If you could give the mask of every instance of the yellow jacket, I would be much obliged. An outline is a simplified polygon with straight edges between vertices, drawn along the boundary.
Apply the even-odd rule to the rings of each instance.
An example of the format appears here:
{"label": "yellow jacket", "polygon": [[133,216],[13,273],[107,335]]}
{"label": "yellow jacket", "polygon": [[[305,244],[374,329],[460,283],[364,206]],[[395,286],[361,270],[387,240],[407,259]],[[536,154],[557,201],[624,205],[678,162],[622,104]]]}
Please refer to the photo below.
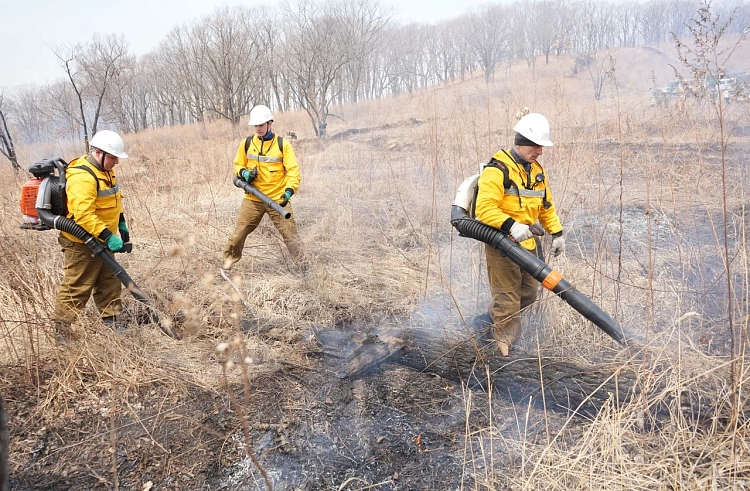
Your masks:
{"label": "yellow jacket", "polygon": [[[274,135],[273,139],[269,141],[262,141],[254,134],[246,153],[245,150],[246,140],[241,141],[234,160],[234,172],[237,177],[242,177],[240,173],[244,169],[251,170],[257,167],[258,174],[251,184],[264,194],[273,200],[280,201],[286,189],[290,188],[296,193],[300,184],[301,176],[294,150],[289,142],[284,140],[281,151],[278,145],[278,136]],[[261,201],[251,194],[246,193],[244,198],[257,201]]]}
{"label": "yellow jacket", "polygon": [[[500,150],[492,158],[497,163],[486,166],[479,177],[475,213],[476,218],[482,222],[508,233],[514,221],[529,225],[535,224],[538,220],[548,233],[553,234],[562,232],[562,226],[554,205],[553,197],[541,165],[535,161],[531,163],[531,176],[528,176],[522,165],[514,160],[509,151]],[[520,243],[525,249],[534,250],[536,246],[533,238]]]}
{"label": "yellow jacket", "polygon": [[[94,237],[98,237],[107,227],[113,234],[117,234],[120,214],[123,213],[122,200],[114,170],[110,171],[101,170],[97,165],[88,160],[88,156],[84,155],[70,163],[66,171],[66,186],[68,217],[72,219]],[[65,232],[61,232],[63,236],[75,242],[83,242],[74,236]],[[97,183],[89,172],[79,168],[83,166],[88,167],[94,174],[98,182],[98,192]]]}

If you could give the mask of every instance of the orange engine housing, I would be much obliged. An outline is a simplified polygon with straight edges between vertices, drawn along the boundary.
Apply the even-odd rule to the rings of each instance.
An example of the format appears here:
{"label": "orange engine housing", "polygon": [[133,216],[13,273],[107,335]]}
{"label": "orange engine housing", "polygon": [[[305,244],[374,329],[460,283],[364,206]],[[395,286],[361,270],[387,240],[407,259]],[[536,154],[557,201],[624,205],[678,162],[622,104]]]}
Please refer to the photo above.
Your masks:
{"label": "orange engine housing", "polygon": [[[38,219],[38,215],[36,209],[36,203],[38,191],[43,178],[38,178],[32,177],[22,186],[20,202],[21,211],[24,216],[24,221],[27,221],[34,224]],[[28,220],[30,219],[37,219],[37,220]]]}

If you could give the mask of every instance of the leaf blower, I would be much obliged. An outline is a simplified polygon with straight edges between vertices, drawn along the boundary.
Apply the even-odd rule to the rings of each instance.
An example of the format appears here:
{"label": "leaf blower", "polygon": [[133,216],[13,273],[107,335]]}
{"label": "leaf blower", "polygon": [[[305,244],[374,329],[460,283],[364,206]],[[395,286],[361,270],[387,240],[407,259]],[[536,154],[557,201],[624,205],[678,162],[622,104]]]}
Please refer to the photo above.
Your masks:
{"label": "leaf blower", "polygon": [[[37,230],[47,230],[54,229],[66,232],[78,238],[92,250],[94,257],[100,257],[136,300],[146,307],[151,321],[158,324],[164,333],[176,339],[178,335],[167,325],[161,323],[157,312],[153,307],[144,293],[101,242],[67,216],[67,198],[65,190],[66,184],[65,172],[69,164],[59,157],[57,160],[45,159],[30,166],[29,171],[34,177],[23,185],[21,197],[21,209],[24,216],[21,228]],[[120,252],[132,252],[132,244],[128,241]],[[34,208],[29,205],[33,200]]]}
{"label": "leaf blower", "polygon": [[468,178],[460,185],[451,209],[451,223],[461,236],[475,239],[485,243],[499,251],[502,255],[507,257],[540,282],[542,286],[556,294],[582,315],[623,346],[628,342],[643,342],[640,338],[626,332],[620,325],[598,306],[574,287],[557,271],[498,229],[485,224],[470,216],[474,204],[479,173]]}
{"label": "leaf blower", "polygon": [[278,213],[285,219],[289,219],[291,216],[291,212],[282,207],[281,205],[270,198],[249,183],[234,175],[233,182],[235,186],[242,189],[247,193],[257,197],[264,204]]}

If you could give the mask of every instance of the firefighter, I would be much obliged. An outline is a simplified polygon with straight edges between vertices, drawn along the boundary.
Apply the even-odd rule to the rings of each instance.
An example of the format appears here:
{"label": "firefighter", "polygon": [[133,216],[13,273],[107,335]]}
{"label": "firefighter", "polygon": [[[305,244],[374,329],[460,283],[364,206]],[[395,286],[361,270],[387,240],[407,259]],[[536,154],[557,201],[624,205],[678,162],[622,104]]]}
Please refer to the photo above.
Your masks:
{"label": "firefighter", "polygon": [[[65,174],[68,217],[90,234],[105,243],[108,249],[113,252],[122,251],[124,243],[130,240],[122,204],[122,198],[114,168],[118,165],[120,159],[127,159],[122,138],[114,131],[104,130],[96,133],[90,142],[91,152],[69,163]],[[121,282],[99,256],[92,258],[91,249],[75,236],[66,232],[61,232],[58,240],[64,255],[64,276],[57,293],[55,310],[56,318],[56,333],[59,341],[64,344],[70,336],[69,326],[85,306],[92,295],[105,325],[117,330],[124,330],[124,325],[118,317],[121,313]]]}
{"label": "firefighter", "polygon": [[272,130],[273,114],[269,108],[263,105],[257,105],[250,112],[249,125],[254,127],[254,135],[240,142],[234,161],[234,174],[256,187],[259,191],[288,209],[292,216],[286,220],[254,196],[246,193],[241,205],[234,230],[226,245],[222,256],[223,262],[222,269],[226,272],[241,259],[244,246],[247,236],[256,229],[264,215],[268,214],[272,222],[281,235],[293,262],[298,265],[302,263],[303,253],[290,200],[297,191],[300,184],[301,176],[294,151],[290,143],[281,139]]}
{"label": "firefighter", "polygon": [[[541,258],[541,247],[530,226],[538,222],[553,238],[551,252],[554,257],[560,254],[566,249],[562,225],[555,208],[552,194],[544,170],[537,160],[542,156],[544,147],[551,147],[549,122],[542,114],[531,113],[522,117],[514,127],[515,139],[513,147],[496,153],[480,175],[476,203],[476,218],[486,224],[500,229],[525,248],[535,253]],[[492,299],[490,310],[494,338],[502,356],[507,356],[510,348],[519,336],[520,326],[520,312],[535,301],[539,284],[529,273],[523,271],[519,266],[490,246],[485,246],[486,259]]]}

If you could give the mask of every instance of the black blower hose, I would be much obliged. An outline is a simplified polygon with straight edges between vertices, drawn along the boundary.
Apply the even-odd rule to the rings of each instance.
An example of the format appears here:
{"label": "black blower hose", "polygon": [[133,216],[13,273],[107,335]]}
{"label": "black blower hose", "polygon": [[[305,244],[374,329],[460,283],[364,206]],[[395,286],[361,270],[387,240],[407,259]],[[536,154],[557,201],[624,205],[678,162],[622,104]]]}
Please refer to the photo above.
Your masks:
{"label": "black blower hose", "polygon": [[159,318],[157,313],[151,306],[148,299],[143,292],[132,279],[121,265],[113,258],[102,244],[84,229],[69,218],[53,214],[48,210],[41,208],[37,208],[37,213],[42,223],[48,227],[68,233],[76,237],[85,243],[93,251],[93,255],[100,257],[103,261],[133,296],[137,300],[146,306],[152,321],[159,324]]}
{"label": "black blower hose", "polygon": [[623,346],[626,342],[641,341],[638,337],[628,333],[613,319],[605,312],[563,278],[561,274],[549,266],[543,261],[511,239],[504,233],[475,219],[470,218],[465,210],[459,206],[453,204],[451,212],[451,223],[458,231],[460,235],[478,240],[491,246],[520,266],[525,271],[541,282],[545,288],[557,294],[573,308]]}

